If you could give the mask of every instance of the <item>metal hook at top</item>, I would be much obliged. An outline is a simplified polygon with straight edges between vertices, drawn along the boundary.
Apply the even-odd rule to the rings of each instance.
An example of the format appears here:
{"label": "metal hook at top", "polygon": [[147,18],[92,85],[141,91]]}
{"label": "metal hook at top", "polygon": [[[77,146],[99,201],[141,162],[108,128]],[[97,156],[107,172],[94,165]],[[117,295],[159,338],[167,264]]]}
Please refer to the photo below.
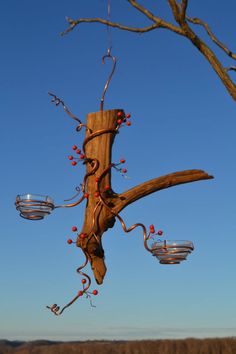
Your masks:
{"label": "metal hook at top", "polygon": [[100,111],[103,111],[104,103],[104,98],[109,85],[114,73],[116,66],[116,57],[112,56],[111,53],[111,46],[108,50],[107,54],[102,57],[102,63],[103,65],[105,63],[105,59],[108,58],[112,59],[113,63],[113,65],[112,70],[104,87],[104,88],[100,103]]}

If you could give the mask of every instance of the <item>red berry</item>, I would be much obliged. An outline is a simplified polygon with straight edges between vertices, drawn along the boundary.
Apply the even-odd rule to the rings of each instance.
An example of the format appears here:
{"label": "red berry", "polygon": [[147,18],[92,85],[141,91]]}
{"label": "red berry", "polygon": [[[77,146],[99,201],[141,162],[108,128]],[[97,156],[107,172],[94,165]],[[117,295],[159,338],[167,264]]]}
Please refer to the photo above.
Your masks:
{"label": "red berry", "polygon": [[129,112],[127,115],[126,113],[126,118],[128,118],[128,120],[131,116],[131,114]]}
{"label": "red berry", "polygon": [[77,162],[76,161],[72,161],[71,164],[72,166],[76,166],[77,164]]}
{"label": "red berry", "polygon": [[81,280],[82,284],[85,284],[86,283],[86,279],[84,278]]}
{"label": "red berry", "polygon": [[80,159],[84,159],[85,157],[84,153],[83,155],[82,153],[80,156]]}
{"label": "red berry", "polygon": [[127,126],[131,126],[131,122],[129,121],[127,121],[126,124]]}
{"label": "red berry", "polygon": [[72,244],[73,243],[72,239],[68,239],[67,242],[68,244]]}
{"label": "red berry", "polygon": [[77,148],[76,144],[75,146],[74,144],[72,147],[73,150],[76,150]]}
{"label": "red berry", "polygon": [[77,231],[77,227],[75,226],[73,226],[72,229],[73,232],[76,232]]}
{"label": "red berry", "polygon": [[127,161],[124,159],[120,159],[120,163],[125,163]]}
{"label": "red berry", "polygon": [[87,234],[85,233],[81,233],[80,236],[81,239],[85,239],[87,236]]}
{"label": "red berry", "polygon": [[75,153],[76,151],[76,154],[80,154],[81,152],[81,150],[80,149],[76,149]]}
{"label": "red berry", "polygon": [[163,235],[163,231],[161,230],[159,230],[158,233],[159,236]]}
{"label": "red berry", "polygon": [[122,121],[121,119],[118,119],[117,122],[119,125],[123,122]]}
{"label": "red berry", "polygon": [[155,230],[154,225],[150,225],[150,233],[154,234],[155,232]]}
{"label": "red berry", "polygon": [[98,177],[96,177],[95,181],[98,182],[100,181],[100,178]]}
{"label": "red berry", "polygon": [[123,168],[125,169],[122,169],[122,173],[127,173],[127,169]]}
{"label": "red berry", "polygon": [[108,185],[106,185],[105,188],[106,191],[110,190],[110,186]]}
{"label": "red berry", "polygon": [[69,155],[68,158],[69,160],[73,160],[73,156],[71,155]]}
{"label": "red berry", "polygon": [[100,193],[99,192],[95,192],[94,195],[95,197],[99,197],[100,195]]}
{"label": "red berry", "polygon": [[97,296],[96,295],[98,294],[98,290],[93,290],[92,294],[93,292],[93,295]]}
{"label": "red berry", "polygon": [[117,113],[117,117],[123,117],[123,113],[124,112],[120,111]]}
{"label": "red berry", "polygon": [[84,195],[84,198],[88,198],[89,196],[88,192],[87,194],[86,192]]}
{"label": "red berry", "polygon": [[83,296],[83,291],[79,291],[78,294],[78,296]]}

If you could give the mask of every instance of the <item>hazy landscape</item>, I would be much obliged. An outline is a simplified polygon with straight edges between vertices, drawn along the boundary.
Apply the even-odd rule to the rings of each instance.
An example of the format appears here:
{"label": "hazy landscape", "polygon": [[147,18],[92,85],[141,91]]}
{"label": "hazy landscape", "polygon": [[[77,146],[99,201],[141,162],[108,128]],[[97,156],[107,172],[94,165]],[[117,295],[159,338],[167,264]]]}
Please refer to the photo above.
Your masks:
{"label": "hazy landscape", "polygon": [[152,340],[130,341],[89,341],[61,342],[42,340],[33,341],[29,342],[17,341],[0,340],[0,354],[10,353],[27,354],[38,354],[45,353],[50,354],[59,353],[57,354],[64,353],[68,354],[70,353],[89,354],[93,353],[100,354],[150,354],[183,354],[187,353],[194,354],[236,354],[236,337],[231,338],[196,339],[193,338],[176,340]]}

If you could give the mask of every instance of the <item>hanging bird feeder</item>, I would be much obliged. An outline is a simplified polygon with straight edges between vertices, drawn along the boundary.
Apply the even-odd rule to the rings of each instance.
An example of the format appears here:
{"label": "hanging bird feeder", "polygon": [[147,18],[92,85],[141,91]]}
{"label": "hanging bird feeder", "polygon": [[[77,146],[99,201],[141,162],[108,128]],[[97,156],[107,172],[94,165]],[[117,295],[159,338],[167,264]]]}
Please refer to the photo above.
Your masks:
{"label": "hanging bird feeder", "polygon": [[[73,234],[72,238],[67,239],[67,244],[79,247],[83,250],[85,257],[84,263],[77,268],[77,273],[83,277],[81,281],[82,286],[71,300],[62,308],[56,304],[47,307],[57,316],[61,315],[65,309],[72,305],[75,301],[83,296],[89,299],[92,307],[91,296],[99,294],[97,288],[90,292],[91,280],[89,275],[83,271],[89,262],[97,284],[102,284],[106,273],[105,257],[102,242],[102,235],[110,228],[114,227],[116,219],[120,222],[124,232],[128,233],[137,228],[142,229],[144,248],[159,260],[160,264],[178,264],[187,259],[188,255],[193,251],[194,247],[192,241],[184,241],[156,240],[156,236],[163,236],[160,229],[156,234],[154,225],[150,225],[149,232],[144,224],[139,222],[127,227],[120,213],[126,207],[136,201],[155,192],[181,184],[214,178],[205,171],[196,169],[174,172],[144,182],[121,193],[117,193],[113,190],[111,172],[112,168],[120,172],[121,176],[126,177],[127,170],[123,165],[126,161],[123,157],[117,162],[112,162],[112,145],[121,127],[131,127],[131,114],[120,108],[113,109],[104,111],[104,101],[106,93],[116,67],[116,58],[111,53],[112,44],[110,30],[108,26],[109,44],[107,52],[102,58],[102,64],[109,59],[113,65],[109,76],[104,87],[100,102],[100,111],[88,114],[84,123],[70,111],[63,101],[53,93],[48,93],[52,98],[51,102],[58,106],[62,106],[67,115],[76,122],[76,132],[85,132],[82,146],[78,149],[77,142],[73,145],[68,158],[72,167],[76,169],[81,162],[86,170],[82,182],[76,189],[76,195],[64,202],[68,202],[76,198],[76,201],[61,205],[55,205],[51,197],[47,196],[29,194],[17,195],[15,205],[21,217],[31,220],[40,220],[51,213],[55,208],[71,208],[85,202],[85,210],[84,221],[81,231],[76,226],[70,227]],[[108,0],[108,17],[110,17],[110,0]],[[122,261],[122,252],[119,253]],[[151,154],[156,155],[152,150]]]}

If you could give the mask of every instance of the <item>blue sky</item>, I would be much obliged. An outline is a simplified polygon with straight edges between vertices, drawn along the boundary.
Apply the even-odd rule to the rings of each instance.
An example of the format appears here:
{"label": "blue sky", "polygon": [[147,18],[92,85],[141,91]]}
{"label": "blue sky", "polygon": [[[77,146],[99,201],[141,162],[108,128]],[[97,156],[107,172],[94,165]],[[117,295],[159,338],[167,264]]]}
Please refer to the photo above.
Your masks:
{"label": "blue sky", "polygon": [[[96,308],[91,308],[85,298],[79,301],[58,319],[44,308],[55,302],[62,305],[68,302],[80,289],[80,280],[75,270],[83,261],[83,256],[79,249],[68,246],[66,242],[72,225],[82,226],[84,205],[68,210],[57,210],[42,222],[31,222],[20,218],[14,207],[15,195],[26,193],[48,194],[59,204],[74,194],[74,188],[83,180],[83,168],[72,168],[67,159],[73,144],[82,145],[83,133],[75,133],[74,124],[61,109],[51,105],[47,92],[52,91],[64,100],[71,110],[84,121],[87,113],[99,110],[100,96],[110,68],[110,62],[102,66],[101,59],[107,50],[107,28],[97,24],[83,25],[63,38],[58,34],[67,27],[65,17],[105,17],[107,2],[102,0],[47,2],[49,1],[9,0],[1,5],[1,60],[0,73],[1,103],[0,107],[2,164],[1,181],[1,225],[0,272],[1,276],[0,337],[11,339],[31,339],[42,338],[66,340],[93,339],[174,338],[236,335],[236,312],[235,257],[236,239],[235,202],[236,198],[235,183],[236,166],[235,161],[235,104],[208,63],[186,40],[164,30],[141,35],[112,30],[113,52],[118,62],[116,72],[106,96],[105,109],[122,108],[132,114],[132,126],[122,129],[114,144],[113,161],[126,157],[129,179],[123,179],[119,174],[113,173],[113,189],[119,193],[146,180],[172,172],[195,168],[203,169],[214,175],[215,179],[174,187],[157,193],[135,203],[121,213],[128,225],[139,222],[163,229],[167,239],[186,239],[194,241],[195,251],[186,262],[178,266],[162,266],[144,250],[140,230],[126,236],[118,224],[103,236],[108,271],[103,286],[97,287],[100,295],[95,298]],[[235,52],[235,23],[236,3],[230,0],[224,5],[214,2],[208,0],[203,2],[190,2],[189,15],[205,19],[220,39]],[[111,1],[112,20],[136,26],[149,24],[125,1]],[[153,11],[157,9],[169,19],[168,8],[163,1],[145,1]],[[233,64],[216,49],[225,66]],[[204,32],[199,29],[199,33],[204,37]]]}

